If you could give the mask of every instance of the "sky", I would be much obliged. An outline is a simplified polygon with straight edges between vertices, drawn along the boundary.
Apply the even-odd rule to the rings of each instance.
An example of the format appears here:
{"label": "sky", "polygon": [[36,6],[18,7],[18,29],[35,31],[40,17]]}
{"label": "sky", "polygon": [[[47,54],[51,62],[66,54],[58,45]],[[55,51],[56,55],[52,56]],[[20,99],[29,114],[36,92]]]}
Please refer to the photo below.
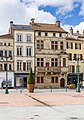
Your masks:
{"label": "sky", "polygon": [[0,35],[8,33],[8,29],[10,24],[10,21],[13,21],[14,24],[23,24],[28,25],[31,19],[31,18],[35,18],[35,22],[46,23],[56,24],[55,23],[58,19],[61,23],[61,27],[65,29],[67,31],[69,31],[70,27],[73,27],[75,33],[78,29],[81,34],[84,28],[84,0],[0,0]]}

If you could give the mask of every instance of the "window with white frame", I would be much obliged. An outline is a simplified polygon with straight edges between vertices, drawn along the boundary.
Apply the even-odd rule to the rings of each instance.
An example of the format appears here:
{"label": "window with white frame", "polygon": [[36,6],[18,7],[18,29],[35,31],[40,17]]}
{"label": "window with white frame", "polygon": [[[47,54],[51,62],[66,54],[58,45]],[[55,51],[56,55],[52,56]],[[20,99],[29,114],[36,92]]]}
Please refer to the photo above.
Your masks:
{"label": "window with white frame", "polygon": [[12,70],[12,66],[13,65],[9,64],[9,70]]}
{"label": "window with white frame", "polygon": [[22,66],[22,61],[17,61],[17,69],[18,71],[21,70]]}
{"label": "window with white frame", "polygon": [[17,47],[17,56],[21,56],[22,54],[22,47]]}
{"label": "window with white frame", "polygon": [[12,57],[12,52],[13,51],[9,50],[9,57]]}
{"label": "window with white frame", "polygon": [[27,56],[31,56],[32,48],[31,47],[27,47],[26,50],[26,54]]}
{"label": "window with white frame", "polygon": [[26,40],[29,44],[30,43],[32,39],[32,35],[31,34],[27,34],[29,35],[26,35]]}
{"label": "window with white frame", "polygon": [[17,42],[22,42],[22,34],[17,34]]}
{"label": "window with white frame", "polygon": [[26,67],[27,71],[29,71],[31,67],[31,61],[27,61],[26,63]]}
{"label": "window with white frame", "polygon": [[75,43],[75,49],[81,49],[81,44],[79,43]]}
{"label": "window with white frame", "polygon": [[0,56],[3,56],[3,50],[0,50]]}
{"label": "window with white frame", "polygon": [[37,40],[37,49],[44,49],[44,41],[42,40]]}

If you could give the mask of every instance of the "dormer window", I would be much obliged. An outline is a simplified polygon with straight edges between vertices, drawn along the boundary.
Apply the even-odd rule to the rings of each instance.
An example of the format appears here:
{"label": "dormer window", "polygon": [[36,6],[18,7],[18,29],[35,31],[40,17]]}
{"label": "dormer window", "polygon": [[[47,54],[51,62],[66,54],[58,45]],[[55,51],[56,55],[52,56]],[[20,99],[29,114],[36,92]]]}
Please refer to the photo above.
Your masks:
{"label": "dormer window", "polygon": [[59,33],[59,37],[62,37],[62,33]]}
{"label": "dormer window", "polygon": [[41,32],[38,32],[38,36],[41,36]]}
{"label": "dormer window", "polygon": [[53,33],[53,36],[55,36],[55,33]]}
{"label": "dormer window", "polygon": [[49,33],[45,32],[45,36],[48,36],[48,34]]}

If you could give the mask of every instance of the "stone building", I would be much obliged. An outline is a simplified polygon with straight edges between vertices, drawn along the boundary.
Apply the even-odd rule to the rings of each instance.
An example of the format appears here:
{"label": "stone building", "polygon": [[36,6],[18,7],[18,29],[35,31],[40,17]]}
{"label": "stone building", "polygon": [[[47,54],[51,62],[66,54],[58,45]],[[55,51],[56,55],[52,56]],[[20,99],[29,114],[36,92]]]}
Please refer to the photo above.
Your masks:
{"label": "stone building", "polygon": [[54,24],[37,23],[34,22],[34,19],[31,19],[30,25],[34,31],[35,51],[35,83],[37,84],[35,84],[37,88],[48,88],[52,86],[54,88],[56,88],[65,87],[65,85],[67,84],[67,80],[68,64],[68,59],[66,51],[66,38],[67,32],[63,29],[62,29],[60,25],[60,21],[58,21]]}

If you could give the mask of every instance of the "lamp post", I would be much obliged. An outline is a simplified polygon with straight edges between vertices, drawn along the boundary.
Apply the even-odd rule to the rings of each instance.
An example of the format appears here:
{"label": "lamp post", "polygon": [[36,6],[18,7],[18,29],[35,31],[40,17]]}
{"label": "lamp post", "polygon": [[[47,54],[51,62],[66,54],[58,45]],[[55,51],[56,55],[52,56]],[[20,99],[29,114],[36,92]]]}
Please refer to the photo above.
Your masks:
{"label": "lamp post", "polygon": [[5,94],[9,94],[8,89],[8,72],[7,69],[8,71],[7,66],[8,68],[7,63],[7,55],[6,57],[6,85]]}
{"label": "lamp post", "polygon": [[76,91],[78,92],[82,92],[80,90],[80,86],[79,73],[79,59],[80,59],[78,54],[77,61],[77,87]]}

